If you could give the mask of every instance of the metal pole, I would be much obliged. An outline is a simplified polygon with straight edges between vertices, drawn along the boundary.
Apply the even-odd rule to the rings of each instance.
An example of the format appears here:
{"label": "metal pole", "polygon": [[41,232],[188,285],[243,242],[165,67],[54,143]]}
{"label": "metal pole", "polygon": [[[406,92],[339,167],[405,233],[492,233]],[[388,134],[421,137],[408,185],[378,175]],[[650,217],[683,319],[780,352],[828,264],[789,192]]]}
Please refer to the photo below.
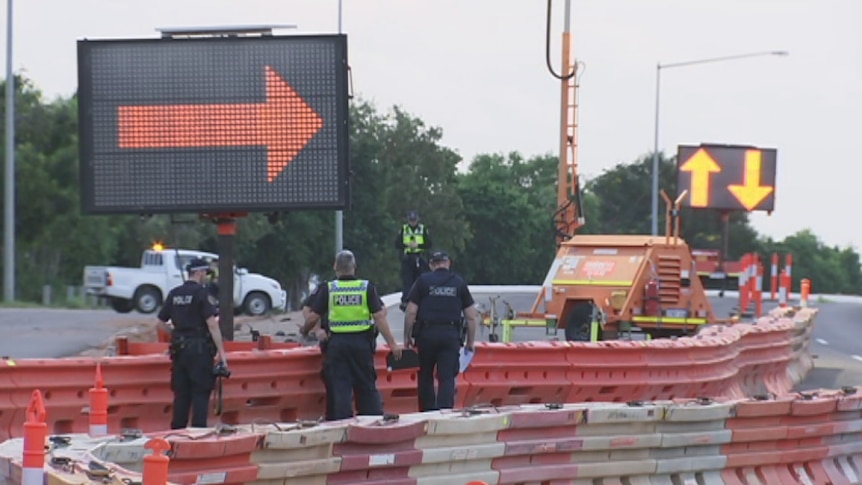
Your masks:
{"label": "metal pole", "polygon": [[[337,253],[343,249],[343,211],[337,210],[335,216],[335,253]],[[342,34],[342,0],[338,0],[338,33]]]}
{"label": "metal pole", "polygon": [[11,303],[15,297],[15,167],[14,154],[15,150],[14,113],[14,79],[12,58],[13,44],[12,30],[13,22],[13,0],[7,0],[7,28],[6,51],[6,79],[5,102],[6,107],[5,132],[5,167],[4,230],[4,300]]}
{"label": "metal pole", "polygon": [[660,81],[661,65],[657,63],[656,70],[656,80],[654,134],[654,148],[652,164],[652,173],[651,214],[651,235],[656,237],[658,233],[659,187],[659,117],[660,95]]}

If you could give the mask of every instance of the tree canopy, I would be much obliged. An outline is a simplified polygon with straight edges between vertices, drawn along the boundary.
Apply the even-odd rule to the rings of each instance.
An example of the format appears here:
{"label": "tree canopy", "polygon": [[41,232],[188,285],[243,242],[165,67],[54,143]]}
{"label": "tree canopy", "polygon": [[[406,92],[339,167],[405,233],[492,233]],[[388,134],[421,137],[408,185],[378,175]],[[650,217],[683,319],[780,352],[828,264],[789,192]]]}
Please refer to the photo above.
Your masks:
{"label": "tree canopy", "polygon": [[[344,246],[356,252],[360,272],[386,292],[399,291],[399,262],[394,240],[407,211],[416,208],[431,231],[436,247],[452,254],[457,270],[473,284],[540,284],[556,252],[553,217],[556,206],[557,157],[553,155],[490,152],[473,157],[466,172],[459,172],[460,154],[442,144],[442,128],[430,126],[398,105],[383,112],[367,100],[355,99],[350,108],[350,148],[352,179],[352,208],[344,214]],[[216,228],[191,214],[181,220],[165,216],[82,216],[79,198],[77,99],[73,97],[46,100],[32,81],[16,75],[16,275],[18,300],[39,301],[42,285],[80,285],[85,264],[138,266],[141,251],[157,240],[169,246],[216,251]],[[330,277],[334,250],[333,211],[291,211],[272,224],[261,214],[241,220],[237,238],[238,264],[280,280],[296,306],[313,274]],[[780,242],[759,235],[742,212],[731,217],[729,253],[732,259],[755,250],[765,258],[773,251],[794,253],[794,286],[801,277],[812,278],[816,292],[862,294],[862,272],[859,255],[853,247],[828,247],[806,228]],[[582,196],[587,225],[579,232],[595,234],[649,234],[650,153],[630,163],[621,163],[585,183]],[[692,248],[715,249],[719,248],[721,222],[716,212],[685,210],[683,214],[683,236]],[[675,192],[675,160],[661,155],[661,186],[670,193]]]}

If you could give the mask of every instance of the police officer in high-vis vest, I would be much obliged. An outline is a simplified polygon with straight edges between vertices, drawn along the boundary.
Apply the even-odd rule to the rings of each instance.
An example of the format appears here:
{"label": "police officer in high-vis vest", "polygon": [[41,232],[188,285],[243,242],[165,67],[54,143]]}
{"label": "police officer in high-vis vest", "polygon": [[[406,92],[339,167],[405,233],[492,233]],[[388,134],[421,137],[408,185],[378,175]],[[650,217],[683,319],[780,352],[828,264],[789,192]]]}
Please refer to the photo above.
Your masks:
{"label": "police officer in high-vis vest", "polygon": [[[419,408],[420,412],[454,408],[455,397],[455,381],[460,369],[460,349],[462,345],[472,351],[479,322],[479,315],[466,281],[459,275],[450,270],[450,259],[447,253],[439,251],[432,253],[429,261],[432,271],[421,275],[409,293],[405,320],[404,341],[407,348],[415,345],[418,349],[419,367],[418,386]],[[462,314],[467,318],[467,328],[463,328]],[[434,387],[435,367],[437,379],[437,392]]]}
{"label": "police officer in high-vis vest", "polygon": [[401,311],[405,310],[407,303],[407,296],[413,284],[420,275],[429,270],[427,263],[422,256],[432,245],[431,236],[424,224],[419,223],[419,214],[415,209],[408,213],[408,223],[403,225],[396,239],[395,245],[401,252],[401,274],[402,282]]}
{"label": "police officer in high-vis vest", "polygon": [[386,309],[372,282],[356,278],[356,261],[352,252],[343,249],[336,256],[334,268],[338,278],[321,286],[319,293],[312,303],[311,311],[306,320],[303,330],[317,331],[321,315],[328,315],[329,335],[317,334],[328,339],[325,365],[333,409],[331,419],[338,420],[353,417],[353,393],[356,393],[357,414],[378,416],[383,414],[382,401],[376,386],[377,377],[374,362],[377,331],[382,334],[396,359],[401,359],[401,348],[397,343],[386,320]]}

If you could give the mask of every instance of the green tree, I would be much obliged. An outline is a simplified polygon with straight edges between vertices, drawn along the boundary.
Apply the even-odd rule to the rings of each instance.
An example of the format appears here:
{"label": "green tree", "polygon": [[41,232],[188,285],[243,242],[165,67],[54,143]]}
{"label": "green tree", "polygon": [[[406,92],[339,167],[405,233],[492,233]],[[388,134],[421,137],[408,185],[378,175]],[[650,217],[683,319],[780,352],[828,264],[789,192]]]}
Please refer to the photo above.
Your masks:
{"label": "green tree", "polygon": [[472,161],[469,172],[460,177],[458,187],[464,206],[464,212],[473,233],[473,238],[457,267],[472,284],[525,284],[541,281],[555,254],[555,235],[552,216],[556,207],[556,158],[547,156],[525,160],[518,152],[506,155],[480,155]]}
{"label": "green tree", "polygon": [[396,106],[386,115],[380,114],[369,102],[359,101],[351,109],[351,127],[352,209],[344,214],[344,245],[355,252],[362,275],[371,279],[385,292],[400,290],[399,262],[400,254],[394,249],[394,241],[408,210],[417,209],[432,234],[435,247],[457,255],[462,252],[470,238],[470,231],[463,214],[462,201],[456,189],[456,172],[460,157],[452,150],[441,146],[442,130],[436,127],[429,127],[421,120]]}

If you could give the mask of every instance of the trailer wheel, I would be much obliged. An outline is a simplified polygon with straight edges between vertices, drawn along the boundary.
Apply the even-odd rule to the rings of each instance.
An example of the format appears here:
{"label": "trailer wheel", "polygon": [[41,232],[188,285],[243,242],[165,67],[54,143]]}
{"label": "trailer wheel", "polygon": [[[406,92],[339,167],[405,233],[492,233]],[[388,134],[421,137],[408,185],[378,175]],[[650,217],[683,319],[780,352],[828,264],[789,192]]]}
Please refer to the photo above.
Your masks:
{"label": "trailer wheel", "polygon": [[592,321],[592,305],[587,302],[582,302],[574,305],[569,311],[566,320],[565,336],[567,341],[584,342],[588,342],[591,340],[590,335],[590,328]]}

